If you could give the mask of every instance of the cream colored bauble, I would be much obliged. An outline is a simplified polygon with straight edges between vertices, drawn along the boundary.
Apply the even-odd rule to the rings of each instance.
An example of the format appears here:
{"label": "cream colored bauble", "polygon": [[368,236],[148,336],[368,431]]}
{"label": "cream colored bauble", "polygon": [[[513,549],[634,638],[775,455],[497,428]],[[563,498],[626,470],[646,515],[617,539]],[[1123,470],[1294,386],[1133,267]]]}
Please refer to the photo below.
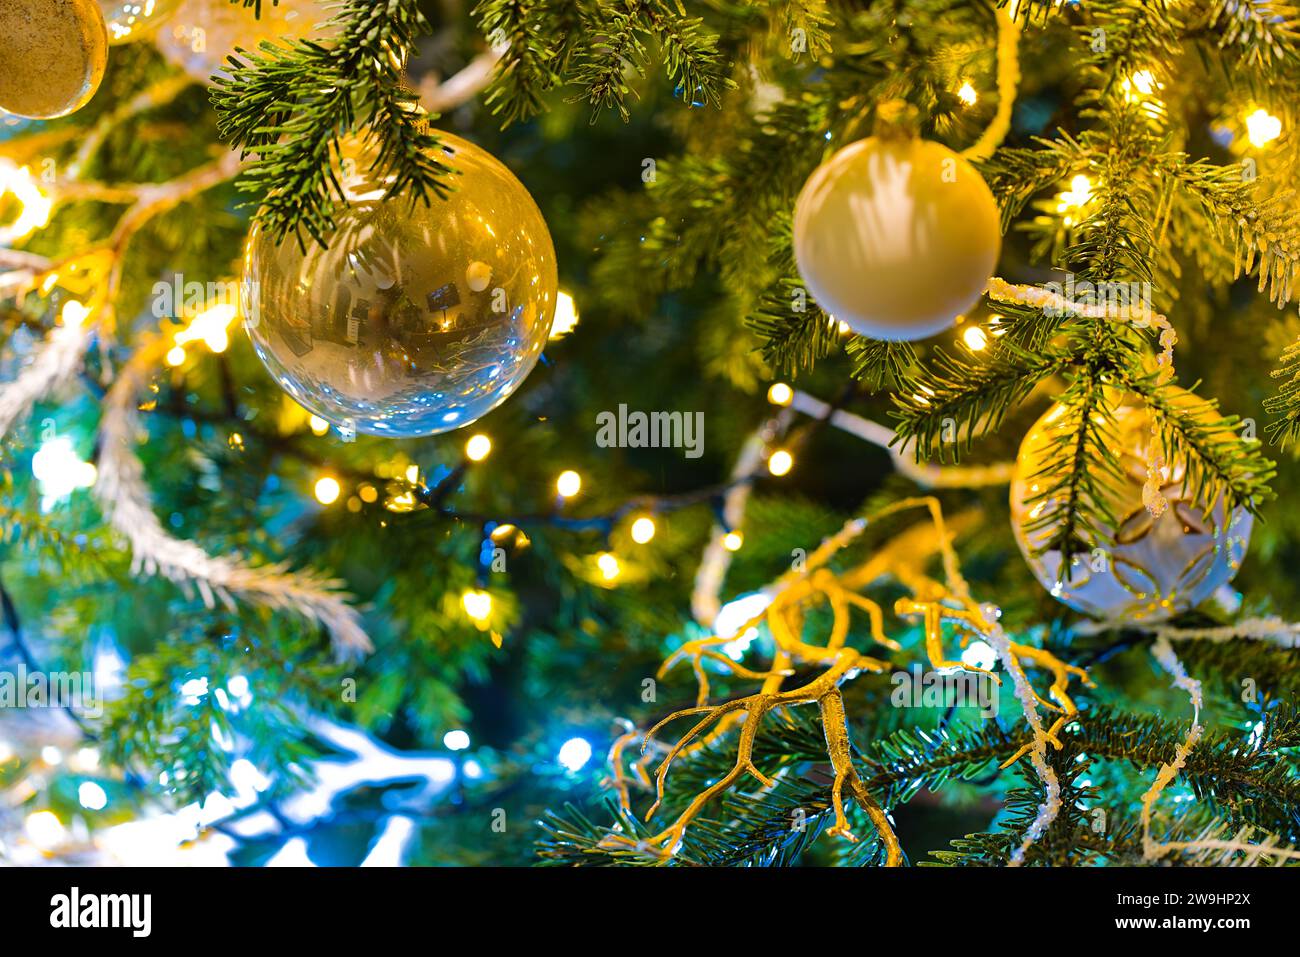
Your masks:
{"label": "cream colored bauble", "polygon": [[210,83],[212,76],[227,76],[227,57],[235,53],[237,47],[255,53],[263,40],[276,41],[325,37],[331,35],[325,24],[336,14],[325,0],[279,0],[278,4],[262,2],[260,16],[255,15],[255,9],[229,0],[182,0],[167,27],[159,32],[156,43],[164,56],[201,82]]}
{"label": "cream colored bauble", "polygon": [[97,0],[106,21],[109,44],[115,45],[134,41],[152,35],[176,8],[180,0]]}
{"label": "cream colored bauble", "polygon": [[26,118],[48,119],[67,115],[84,106],[99,88],[107,63],[107,35],[104,19],[96,0],[0,0],[0,110]]}
{"label": "cream colored bauble", "polygon": [[[1149,413],[1137,397],[1127,397],[1115,411],[1115,453],[1122,480],[1116,480],[1108,505],[1120,524],[1116,529],[1103,529],[1114,538],[1113,544],[1089,542],[1072,560],[1068,578],[1061,573],[1062,557],[1057,550],[1034,554],[1058,529],[1040,516],[1051,513],[1054,498],[1043,494],[1057,486],[1062,476],[1050,465],[1053,440],[1072,430],[1073,420],[1066,407],[1056,403],[1030,430],[1020,448],[1010,494],[1012,526],[1017,543],[1039,582],[1057,599],[1076,610],[1106,619],[1148,623],[1162,621],[1200,604],[1235,576],[1247,551],[1254,518],[1241,506],[1228,513],[1221,498],[1208,513],[1186,482],[1186,469],[1180,465],[1160,470],[1167,507],[1156,517],[1142,502],[1148,473],[1148,456],[1153,440]],[[1200,402],[1193,394],[1171,386],[1173,404],[1189,407]]]}
{"label": "cream colored bauble", "polygon": [[842,148],[810,175],[797,200],[794,215],[794,249],[800,275],[822,309],[861,335],[885,340],[919,340],[945,330],[982,295],[997,261],[1001,242],[998,210],[988,186],[970,163],[941,144],[920,139],[870,137]]}

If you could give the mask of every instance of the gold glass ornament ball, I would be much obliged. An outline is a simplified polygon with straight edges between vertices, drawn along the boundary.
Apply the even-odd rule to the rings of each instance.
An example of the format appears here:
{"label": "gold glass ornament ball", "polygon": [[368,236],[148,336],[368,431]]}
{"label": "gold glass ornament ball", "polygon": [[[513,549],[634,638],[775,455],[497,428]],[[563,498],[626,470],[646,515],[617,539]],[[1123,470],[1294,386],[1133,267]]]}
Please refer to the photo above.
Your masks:
{"label": "gold glass ornament ball", "polygon": [[157,29],[175,10],[180,0],[98,0],[107,27],[108,43],[114,45],[134,41],[153,34]]}
{"label": "gold glass ornament ball", "polygon": [[243,284],[247,330],[258,355],[283,389],[308,410],[346,430],[393,437],[425,436],[463,427],[507,400],[533,369],[548,338],[557,296],[557,271],[553,243],[540,210],[519,180],[494,156],[466,141],[439,131],[445,163],[458,171],[447,199],[430,198],[429,205],[401,197],[384,200],[385,184],[372,169],[373,153],[364,149],[345,155],[343,186],[349,202],[335,217],[337,226],[324,247],[308,240],[305,252],[293,235],[279,243],[257,228],[248,241]]}
{"label": "gold glass ornament ball", "polygon": [[67,115],[84,106],[99,88],[107,62],[107,35],[104,19],[96,0],[4,0],[0,5],[0,110],[26,118],[48,119]]}
{"label": "gold glass ornament ball", "polygon": [[158,31],[156,44],[165,57],[199,81],[210,84],[212,76],[227,76],[226,60],[239,47],[255,54],[262,40],[274,41],[328,37],[331,31],[325,25],[334,15],[326,0],[280,0],[276,5],[264,0],[259,17],[253,7],[224,0],[181,0],[166,29]]}
{"label": "gold glass ornament ball", "polygon": [[799,194],[794,211],[794,249],[800,275],[820,307],[861,335],[888,340],[919,340],[949,328],[981,295],[995,267],[1001,244],[999,213],[988,186],[970,163],[944,145],[920,139],[870,137],[845,146],[814,171]]}
{"label": "gold glass ornament ball", "polygon": [[[1148,454],[1154,441],[1149,412],[1137,397],[1127,397],[1115,411],[1114,450],[1120,478],[1113,480],[1107,503],[1119,526],[1102,528],[1114,542],[1088,542],[1073,556],[1067,578],[1059,549],[1037,554],[1059,529],[1051,517],[1060,495],[1061,470],[1054,466],[1052,451],[1060,439],[1074,434],[1076,422],[1065,405],[1055,404],[1030,430],[1020,448],[1010,492],[1012,529],[1019,548],[1039,582],[1057,599],[1075,610],[1106,619],[1152,624],[1199,605],[1235,576],[1247,552],[1254,517],[1242,506],[1228,512],[1221,497],[1210,510],[1195,495],[1183,465],[1160,468],[1160,490],[1168,506],[1157,516],[1143,503],[1148,471]],[[1172,401],[1187,407],[1198,401],[1194,394],[1174,388]]]}

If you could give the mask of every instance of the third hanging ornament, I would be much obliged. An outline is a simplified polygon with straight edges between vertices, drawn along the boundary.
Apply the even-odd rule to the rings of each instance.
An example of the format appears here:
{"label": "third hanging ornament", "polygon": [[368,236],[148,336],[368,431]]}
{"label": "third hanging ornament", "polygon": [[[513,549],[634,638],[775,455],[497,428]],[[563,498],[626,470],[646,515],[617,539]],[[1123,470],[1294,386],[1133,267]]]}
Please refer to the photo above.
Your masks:
{"label": "third hanging ornament", "polygon": [[[1242,506],[1228,512],[1221,497],[1207,510],[1207,502],[1197,496],[1182,462],[1157,468],[1163,507],[1148,507],[1143,492],[1151,462],[1169,460],[1162,448],[1153,459],[1150,413],[1139,399],[1128,396],[1114,411],[1113,439],[1118,475],[1105,481],[1107,505],[1119,524],[1102,530],[1114,543],[1081,542],[1068,570],[1063,568],[1060,550],[1039,551],[1060,531],[1060,522],[1052,518],[1064,493],[1065,461],[1052,454],[1078,423],[1068,407],[1057,403],[1031,428],[1020,448],[1011,489],[1011,518],[1016,541],[1039,582],[1058,600],[1075,609],[1101,618],[1142,623],[1158,622],[1200,604],[1235,576],[1247,550],[1253,523],[1252,515]],[[1169,402],[1201,419],[1215,414],[1192,393],[1168,385]]]}

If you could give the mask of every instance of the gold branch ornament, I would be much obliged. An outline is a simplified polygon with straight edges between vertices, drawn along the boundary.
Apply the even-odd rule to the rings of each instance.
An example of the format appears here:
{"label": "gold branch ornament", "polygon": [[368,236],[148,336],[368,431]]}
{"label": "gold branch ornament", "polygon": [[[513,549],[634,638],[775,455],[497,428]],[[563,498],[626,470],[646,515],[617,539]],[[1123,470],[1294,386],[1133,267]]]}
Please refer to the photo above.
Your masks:
{"label": "gold branch ornament", "polygon": [[1009,8],[1001,8],[993,11],[997,26],[996,87],[998,95],[998,103],[994,117],[978,141],[962,152],[962,156],[971,161],[987,160],[1001,144],[1010,130],[1015,98],[1021,77],[1018,50],[1020,30],[1013,6]]}
{"label": "gold branch ornament", "polygon": [[[952,544],[954,528],[974,524],[978,513],[962,513],[948,526],[936,498],[930,496],[901,499],[867,517],[852,520],[810,554],[802,568],[788,572],[764,591],[772,597],[767,607],[740,626],[737,635],[766,623],[777,649],[769,669],[755,670],[732,660],[717,649],[731,639],[716,635],[688,642],[666,659],[658,674],[661,678],[678,662],[690,661],[699,686],[696,706],[672,712],[642,735],[632,730],[618,737],[610,751],[611,783],[625,812],[631,814],[630,780],[623,761],[626,748],[640,736],[642,758],[632,765],[636,783],[655,790],[656,799],[644,817],[651,821],[663,802],[669,768],[677,758],[696,754],[737,728],[736,760],[730,771],[696,795],[670,825],[643,840],[612,833],[600,841],[603,848],[640,852],[666,861],[679,851],[687,828],[711,801],[748,775],[768,789],[776,783],[753,762],[754,746],[764,717],[775,710],[803,704],[817,704],[833,775],[830,804],[836,821],[826,833],[854,842],[844,805],[846,793],[867,814],[885,846],[887,867],[903,864],[903,853],[883,808],[869,792],[853,766],[851,740],[840,684],[865,672],[884,673],[890,664],[848,645],[853,609],[866,613],[872,643],[892,652],[902,648],[885,634],[882,608],[861,591],[889,576],[913,593],[895,603],[894,613],[901,617],[919,617],[923,623],[926,651],[931,667],[983,673],[1000,683],[989,671],[946,658],[944,625],[949,624],[964,646],[973,638],[987,639],[998,650],[1013,679],[1035,737],[1001,766],[1005,768],[1029,752],[1040,775],[1052,776],[1044,761],[1047,747],[1061,748],[1059,733],[1078,713],[1068,691],[1072,676],[1088,682],[1085,670],[1064,663],[1047,651],[1007,641],[997,620],[1001,612],[994,605],[975,602],[963,577]],[[829,568],[830,560],[864,533],[870,522],[911,509],[925,509],[929,520],[911,526],[865,561],[840,573]],[[710,706],[706,661],[723,667],[738,678],[763,682],[758,692]],[[832,626],[823,644],[804,639],[805,611],[823,601],[831,607]],[[657,744],[656,735],[670,723],[687,716],[699,716],[693,726],[668,747]],[[1024,675],[1025,664],[1049,672],[1053,680],[1046,700],[1029,685]],[[782,689],[797,664],[822,669],[816,677],[793,689]],[[1036,704],[1058,715],[1050,729],[1044,730],[1036,715]],[[942,562],[942,581],[930,577],[924,569],[937,552]],[[662,753],[662,759],[651,780],[647,764]],[[1040,834],[1054,815],[1041,812]]]}

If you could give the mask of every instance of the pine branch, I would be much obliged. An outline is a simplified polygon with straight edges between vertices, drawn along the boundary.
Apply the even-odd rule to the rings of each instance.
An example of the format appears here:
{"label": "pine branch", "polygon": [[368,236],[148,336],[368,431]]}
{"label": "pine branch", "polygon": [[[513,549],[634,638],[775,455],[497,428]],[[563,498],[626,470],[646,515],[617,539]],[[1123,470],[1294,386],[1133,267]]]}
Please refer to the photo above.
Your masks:
{"label": "pine branch", "polygon": [[[29,509],[22,509],[0,502],[0,544],[17,546],[11,554],[54,555],[62,574],[103,575],[125,570],[125,563],[117,561],[119,555],[101,532],[70,533],[37,509],[35,503]],[[5,486],[5,497],[13,498],[13,490]]]}
{"label": "pine branch", "polygon": [[328,629],[339,657],[355,657],[373,648],[357,610],[348,604],[340,582],[309,571],[292,573],[285,565],[253,565],[233,556],[210,556],[199,544],[170,535],[153,511],[143,465],[133,448],[138,427],[137,399],[148,371],[166,347],[166,340],[155,339],[142,347],[121,371],[104,400],[97,474],[94,492],[109,523],[131,546],[132,569],[196,588],[209,609],[220,603],[233,608],[233,596],[265,608],[293,612]]}
{"label": "pine branch", "polygon": [[583,90],[572,98],[591,103],[593,121],[604,109],[614,109],[627,121],[628,72],[644,76],[651,60],[650,43],[656,47],[666,75],[686,104],[720,106],[722,93],[736,84],[727,76],[728,65],[718,51],[718,36],[706,28],[701,18],[688,16],[681,0],[591,0],[571,6],[543,0],[482,0],[472,12],[492,45],[505,50],[501,67],[486,100],[507,126],[541,112],[543,95],[561,85],[575,85]]}
{"label": "pine branch", "polygon": [[92,338],[90,328],[80,324],[68,324],[52,329],[36,351],[33,358],[11,382],[5,384],[0,393],[0,439],[4,438],[12,428],[28,415],[35,404],[71,380],[80,368]]}
{"label": "pine branch", "polygon": [[1113,490],[1123,479],[1118,460],[1111,450],[1120,446],[1113,430],[1113,408],[1107,398],[1105,386],[1095,369],[1089,366],[1080,371],[1058,400],[1064,410],[1052,435],[1052,445],[1034,477],[1041,490],[1025,502],[1033,517],[1027,521],[1023,532],[1033,541],[1042,532],[1050,533],[1035,546],[1035,553],[1060,552],[1062,573],[1068,575],[1072,556],[1110,542],[1112,532],[1119,524],[1111,503],[1116,499]]}
{"label": "pine branch", "polygon": [[1264,408],[1267,412],[1280,418],[1267,426],[1267,433],[1274,444],[1284,447],[1300,438],[1300,339],[1286,348],[1281,357],[1281,366],[1270,374],[1273,378],[1286,379],[1279,388],[1277,395],[1265,399]]}
{"label": "pine branch", "polygon": [[1137,123],[1128,110],[1111,116],[1112,135],[1100,177],[1093,187],[1095,210],[1076,225],[1074,236],[1065,253],[1065,263],[1084,279],[1096,282],[1132,281],[1153,282],[1153,265],[1159,246],[1154,230],[1157,200],[1150,178],[1135,173],[1149,159],[1150,149],[1136,129]]}
{"label": "pine branch", "polygon": [[816,361],[831,354],[838,347],[838,323],[814,303],[799,279],[783,278],[770,287],[746,320],[746,324],[761,340],[761,352],[764,359],[771,367],[794,376],[801,370],[811,368]]}
{"label": "pine branch", "polygon": [[998,202],[1001,215],[1001,226],[1004,232],[1009,229],[1029,201],[1040,192],[1061,182],[1088,163],[1088,151],[1078,142],[1062,131],[1059,140],[1035,139],[1038,148],[1006,148],[998,150],[987,160],[977,165]]}
{"label": "pine branch", "polygon": [[1239,417],[1219,415],[1216,401],[1201,399],[1189,392],[1174,392],[1170,385],[1158,385],[1155,374],[1143,377],[1124,375],[1123,380],[1130,389],[1142,397],[1158,431],[1169,469],[1185,468],[1185,482],[1195,501],[1210,511],[1222,498],[1226,514],[1241,506],[1258,515],[1260,506],[1272,495],[1266,482],[1275,474],[1274,464],[1263,455],[1260,440],[1243,438],[1238,431],[1241,423]]}
{"label": "pine branch", "polygon": [[228,77],[217,77],[211,95],[219,120],[219,133],[251,160],[237,184],[258,198],[257,221],[279,240],[293,232],[302,244],[304,233],[323,245],[339,206],[346,201],[337,169],[343,162],[342,140],[358,134],[377,147],[374,176],[385,185],[385,195],[427,203],[448,193],[453,169],[440,158],[439,141],[415,107],[417,95],[401,87],[402,65],[411,53],[415,37],[430,29],[415,0],[348,0],[331,22],[338,35],[327,44],[305,39],[277,45],[264,40],[257,52],[237,51]]}
{"label": "pine branch", "polygon": [[[822,743],[815,716],[797,709],[759,739],[755,761],[779,779],[776,790],[736,794],[690,830],[675,862],[712,865],[797,863],[819,835],[831,803],[826,780],[777,772],[817,760]],[[1093,831],[1090,810],[1099,800],[1096,790],[1080,783],[1090,769],[1079,757],[1125,763],[1142,773],[1167,762],[1187,732],[1181,722],[1093,706],[1064,738],[1065,749],[1049,756],[1062,784],[1062,813],[1029,852],[1028,863],[1144,862],[1135,822],[1110,821],[1103,836]],[[1292,754],[1300,742],[1300,712],[1289,706],[1272,711],[1258,732],[1234,728],[1208,733],[1190,756],[1183,773],[1204,811],[1225,814],[1224,826],[1256,825],[1292,840],[1300,821],[1300,799]],[[996,723],[900,729],[867,745],[854,759],[865,785],[887,810],[906,803],[922,790],[937,791],[954,781],[975,779],[1023,745],[1029,736],[1024,730],[1008,731]],[[539,854],[546,863],[596,865],[653,863],[647,856],[601,843],[610,834],[647,837],[649,826],[609,805],[612,824],[602,824],[572,807],[542,822],[547,834],[539,843]],[[1043,802],[1042,783],[1025,766],[1026,786],[1007,793],[1008,816],[996,831],[954,842],[954,849],[933,854],[941,864],[1005,864]],[[707,748],[673,770],[687,794],[724,774],[735,756],[722,744]],[[847,863],[873,863],[878,843],[867,838],[849,851]]]}
{"label": "pine branch", "polygon": [[851,375],[872,392],[900,387],[917,370],[917,352],[910,343],[880,340],[854,335],[848,340],[845,349],[853,364]]}
{"label": "pine branch", "polygon": [[969,449],[975,437],[997,429],[1006,414],[1024,399],[1039,382],[1072,366],[1073,358],[1054,349],[1036,354],[999,339],[979,361],[964,361],[937,347],[932,354],[929,369],[907,382],[905,387],[892,397],[897,410],[893,414],[899,443],[903,446],[914,441],[917,460],[957,460],[963,449]]}
{"label": "pine branch", "polygon": [[644,19],[647,29],[659,42],[664,59],[664,66],[668,76],[676,85],[683,99],[688,103],[721,107],[721,93],[735,84],[725,76],[726,65],[717,49],[717,37],[706,29],[701,18],[687,16],[682,0],[632,0]]}
{"label": "pine branch", "polygon": [[[1010,790],[1003,799],[1003,811],[996,830],[967,836],[951,842],[952,850],[932,851],[933,861],[921,861],[920,866],[1003,867],[1023,841],[1023,836],[1033,823],[1046,796],[1046,790],[1037,776],[1026,774],[1027,786]],[[1051,761],[1061,781],[1061,812],[1039,839],[1028,848],[1024,860],[1027,865],[1058,865],[1091,863],[1083,855],[1079,837],[1086,832],[1085,821],[1088,807],[1097,797],[1095,790],[1079,783],[1088,769],[1087,764],[1073,763],[1067,764],[1055,754]]]}
{"label": "pine branch", "polygon": [[542,96],[561,81],[555,66],[555,50],[549,41],[551,6],[544,0],[481,0],[472,11],[483,33],[494,47],[505,51],[495,77],[488,89],[486,104],[508,124],[526,119],[540,112]]}
{"label": "pine branch", "polygon": [[1234,268],[1237,273],[1257,272],[1260,292],[1267,291],[1271,300],[1280,306],[1292,298],[1297,277],[1300,273],[1300,212],[1296,206],[1296,194],[1288,190],[1265,196],[1259,196],[1259,182],[1247,176],[1244,167],[1237,165],[1219,166],[1204,160],[1189,162],[1179,153],[1161,163],[1161,170],[1199,203],[1212,228],[1226,237],[1236,250]]}
{"label": "pine branch", "polygon": [[1245,3],[1235,0],[1214,0],[1199,20],[1191,23],[1190,30],[1194,35],[1202,35],[1213,41],[1223,56],[1252,71],[1275,68],[1300,56],[1300,10],[1292,3],[1267,0]]}
{"label": "pine branch", "polygon": [[[778,35],[782,44],[795,53],[806,52],[814,62],[832,50],[830,29],[837,24],[827,0],[778,0],[773,18],[773,29]],[[793,47],[793,39],[797,36],[803,37],[804,50],[800,51]]]}
{"label": "pine branch", "polygon": [[630,88],[625,77],[630,68],[644,75],[644,66],[648,56],[644,41],[638,31],[637,21],[625,12],[617,11],[610,14],[607,20],[601,24],[601,31],[579,56],[573,78],[574,82],[584,87],[584,93],[573,99],[586,100],[592,105],[592,122],[606,109],[616,109],[625,122],[631,117],[625,102]]}

